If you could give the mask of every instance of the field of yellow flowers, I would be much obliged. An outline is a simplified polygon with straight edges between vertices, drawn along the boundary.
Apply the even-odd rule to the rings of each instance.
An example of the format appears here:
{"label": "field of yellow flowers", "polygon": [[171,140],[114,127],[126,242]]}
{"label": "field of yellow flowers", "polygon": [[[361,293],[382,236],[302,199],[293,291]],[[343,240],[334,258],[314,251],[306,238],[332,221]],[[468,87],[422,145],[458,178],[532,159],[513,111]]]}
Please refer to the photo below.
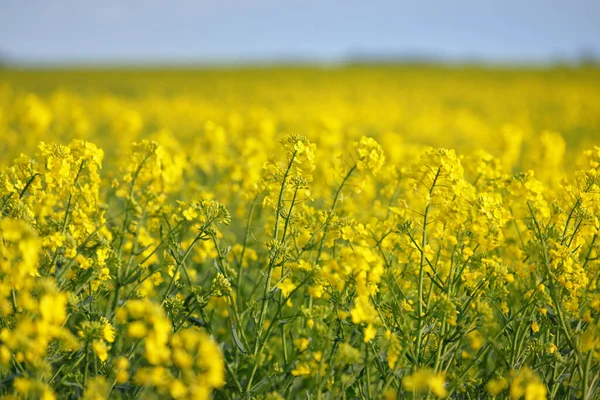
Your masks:
{"label": "field of yellow flowers", "polygon": [[317,69],[296,67],[198,70],[106,70],[0,71],[0,395],[10,398],[154,399],[414,399],[423,398],[598,399],[600,379],[600,68],[515,69],[417,66],[356,66]]}

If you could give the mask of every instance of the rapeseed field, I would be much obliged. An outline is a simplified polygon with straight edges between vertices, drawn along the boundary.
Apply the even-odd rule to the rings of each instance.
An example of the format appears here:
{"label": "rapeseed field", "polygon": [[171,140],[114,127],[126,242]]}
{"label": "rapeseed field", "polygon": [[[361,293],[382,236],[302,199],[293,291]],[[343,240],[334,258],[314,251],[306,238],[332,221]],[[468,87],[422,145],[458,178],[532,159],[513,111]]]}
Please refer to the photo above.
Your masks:
{"label": "rapeseed field", "polygon": [[0,70],[0,395],[10,398],[154,399],[418,399],[423,398],[596,399],[600,383],[600,68],[499,68],[416,66],[295,67],[187,70]]}

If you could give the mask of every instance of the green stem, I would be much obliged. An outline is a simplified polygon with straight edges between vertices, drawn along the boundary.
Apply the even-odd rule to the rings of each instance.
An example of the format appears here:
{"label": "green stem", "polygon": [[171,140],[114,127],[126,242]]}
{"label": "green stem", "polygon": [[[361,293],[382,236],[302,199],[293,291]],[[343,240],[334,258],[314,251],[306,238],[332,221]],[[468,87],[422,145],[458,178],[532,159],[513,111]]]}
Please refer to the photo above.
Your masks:
{"label": "green stem", "polygon": [[370,359],[370,355],[368,343],[366,343],[365,346],[365,355],[366,377],[366,381],[367,397],[369,400],[372,399],[371,384],[370,362],[369,357]]}
{"label": "green stem", "polygon": [[239,299],[242,293],[241,294],[243,263],[251,228],[251,223],[253,216],[255,206],[258,199],[258,194],[254,199],[251,205],[247,222],[246,227],[244,238],[243,245],[238,265],[238,272],[236,290],[236,298]]}
{"label": "green stem", "polygon": [[324,244],[334,212],[336,207],[342,190],[348,180],[357,167],[356,163],[354,166],[349,169],[347,173],[343,179],[334,196],[334,200],[331,208],[325,222],[323,230],[323,235],[320,242],[318,251],[315,263],[318,265],[323,248]]}
{"label": "green stem", "polygon": [[[420,249],[420,260],[418,284],[418,302],[417,309],[418,315],[416,353],[416,366],[420,368],[421,356],[421,350],[423,342],[423,329],[424,325],[423,321],[424,311],[423,307],[424,303],[423,297],[425,269],[426,261],[425,250],[427,243],[427,232],[428,216],[430,208],[430,201],[428,201],[423,217],[423,227],[421,244]],[[441,167],[439,167],[433,180],[432,185],[429,191],[429,197],[431,198],[437,181],[441,172]]]}
{"label": "green stem", "polygon": [[592,394],[589,387],[589,377],[591,368],[591,364],[593,356],[593,351],[589,351],[587,356],[586,361],[585,367],[583,373],[582,388],[583,400],[588,400],[592,398]]}

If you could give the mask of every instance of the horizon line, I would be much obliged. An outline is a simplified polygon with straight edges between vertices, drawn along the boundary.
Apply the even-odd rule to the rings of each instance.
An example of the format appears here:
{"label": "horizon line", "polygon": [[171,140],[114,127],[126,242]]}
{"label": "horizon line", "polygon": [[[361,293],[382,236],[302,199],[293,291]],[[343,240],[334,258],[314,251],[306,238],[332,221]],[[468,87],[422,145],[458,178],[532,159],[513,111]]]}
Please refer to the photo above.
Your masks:
{"label": "horizon line", "polygon": [[452,57],[437,55],[412,53],[408,54],[386,54],[380,55],[366,54],[357,54],[344,57],[333,58],[298,56],[221,58],[205,59],[192,57],[186,58],[177,57],[169,58],[120,58],[88,59],[84,58],[42,59],[36,60],[5,57],[0,52],[0,69],[95,69],[134,68],[138,69],[175,68],[207,69],[220,68],[226,69],[249,68],[296,67],[331,68],[367,65],[420,65],[457,67],[466,66],[497,67],[501,68],[512,67],[559,67],[600,66],[600,56],[587,54],[579,57],[564,57],[560,56],[538,57],[507,57],[495,58],[476,56]]}

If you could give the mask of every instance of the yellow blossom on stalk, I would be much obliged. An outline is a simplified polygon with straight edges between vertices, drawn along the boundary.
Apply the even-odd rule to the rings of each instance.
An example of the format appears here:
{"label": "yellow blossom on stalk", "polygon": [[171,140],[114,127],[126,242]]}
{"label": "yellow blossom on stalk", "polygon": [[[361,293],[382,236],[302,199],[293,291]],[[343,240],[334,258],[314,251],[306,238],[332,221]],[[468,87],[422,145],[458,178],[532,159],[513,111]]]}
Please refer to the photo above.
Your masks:
{"label": "yellow blossom on stalk", "polygon": [[110,392],[110,388],[109,384],[103,376],[97,376],[90,379],[84,393],[83,394],[82,399],[89,400],[97,400],[106,399]]}
{"label": "yellow blossom on stalk", "polygon": [[490,395],[495,396],[499,395],[502,391],[508,387],[508,382],[507,380],[503,378],[498,378],[500,379],[492,379],[487,383],[486,388],[486,389]]}
{"label": "yellow blossom on stalk", "polygon": [[43,400],[55,400],[56,398],[56,397],[52,391],[51,389],[45,388],[40,399]]}
{"label": "yellow blossom on stalk", "polygon": [[299,351],[301,352],[305,351],[308,347],[309,343],[309,340],[306,338],[301,338],[294,340],[294,344]]}
{"label": "yellow blossom on stalk", "polygon": [[353,364],[360,362],[361,358],[361,351],[358,349],[347,343],[340,343],[339,349],[336,361],[342,365]]}
{"label": "yellow blossom on stalk", "polygon": [[436,396],[442,398],[447,397],[447,390],[445,386],[445,378],[443,374],[437,374],[429,369],[421,369],[412,374],[405,376],[402,380],[402,385],[404,389],[410,392],[423,392],[425,393],[430,392]]}
{"label": "yellow blossom on stalk", "polygon": [[172,398],[177,399],[185,397],[187,393],[187,389],[184,383],[179,380],[175,379],[170,385],[170,387],[169,392]]}
{"label": "yellow blossom on stalk", "polygon": [[388,365],[392,371],[395,367],[400,357],[401,350],[402,350],[400,342],[398,338],[395,334],[392,334],[390,338],[390,343],[387,358]]}
{"label": "yellow blossom on stalk", "polygon": [[305,362],[301,362],[296,365],[296,367],[290,372],[295,376],[305,376],[310,374],[311,372],[310,366],[306,363]]}
{"label": "yellow blossom on stalk", "polygon": [[115,338],[115,330],[113,326],[108,322],[106,322],[103,328],[102,334],[105,341],[110,343],[114,342]]}
{"label": "yellow blossom on stalk", "polygon": [[353,144],[355,150],[358,158],[357,163],[357,169],[360,171],[369,171],[376,175],[385,163],[385,158],[382,147],[372,138],[363,136],[359,141]]}
{"label": "yellow blossom on stalk", "polygon": [[547,397],[547,390],[545,386],[537,375],[527,367],[521,369],[516,371],[511,371],[512,379],[510,383],[509,394],[512,399],[516,400],[523,397],[527,400],[545,400]]}
{"label": "yellow blossom on stalk", "polygon": [[114,366],[116,373],[116,381],[121,384],[127,382],[130,376],[128,370],[130,366],[130,362],[127,358],[120,356],[122,357],[117,358],[114,364]]}
{"label": "yellow blossom on stalk", "polygon": [[545,400],[547,397],[547,389],[543,384],[539,383],[531,383],[533,384],[528,384],[525,390],[525,400]]}
{"label": "yellow blossom on stalk", "polygon": [[478,351],[483,345],[484,341],[483,337],[480,332],[476,331],[471,331],[467,336],[470,341],[470,345],[471,347],[474,351]]}
{"label": "yellow blossom on stalk", "polygon": [[140,321],[135,321],[128,325],[128,335],[133,338],[144,338],[147,332],[146,324],[144,322]]}
{"label": "yellow blossom on stalk", "polygon": [[291,135],[282,141],[284,147],[287,151],[289,157],[294,156],[295,162],[299,164],[301,168],[310,172],[316,168],[314,164],[316,145],[310,142],[306,137],[294,135]]}
{"label": "yellow blossom on stalk", "polygon": [[376,337],[377,331],[373,326],[372,324],[368,324],[367,327],[364,328],[363,333],[363,342],[366,343],[370,342],[372,340]]}
{"label": "yellow blossom on stalk", "polygon": [[600,348],[600,329],[597,327],[593,327],[585,332],[581,334],[579,346],[582,352],[586,353],[587,352],[593,351]]}
{"label": "yellow blossom on stalk", "polygon": [[223,356],[220,350],[212,338],[202,331],[195,328],[189,328],[174,335],[171,339],[171,345],[173,352],[174,361],[178,360],[180,367],[190,369],[187,359],[179,354],[187,353],[194,366],[191,370],[197,371],[194,379],[200,384],[204,385],[209,391],[213,389],[220,388],[225,384],[225,370]]}
{"label": "yellow blossom on stalk", "polygon": [[27,379],[22,377],[16,377],[14,383],[14,387],[18,393],[22,394],[26,394],[28,393],[31,386],[31,382]]}
{"label": "yellow blossom on stalk", "polygon": [[371,303],[368,298],[357,298],[353,307],[350,313],[352,317],[352,321],[354,324],[358,324],[362,322],[373,322],[376,317],[376,311]]}
{"label": "yellow blossom on stalk", "polygon": [[99,340],[95,340],[92,345],[92,348],[94,352],[100,361],[106,361],[108,357],[108,349],[104,341]]}
{"label": "yellow blossom on stalk", "polygon": [[281,291],[285,299],[286,298],[295,290],[297,286],[294,284],[290,278],[285,278],[282,282],[278,283],[277,286]]}

